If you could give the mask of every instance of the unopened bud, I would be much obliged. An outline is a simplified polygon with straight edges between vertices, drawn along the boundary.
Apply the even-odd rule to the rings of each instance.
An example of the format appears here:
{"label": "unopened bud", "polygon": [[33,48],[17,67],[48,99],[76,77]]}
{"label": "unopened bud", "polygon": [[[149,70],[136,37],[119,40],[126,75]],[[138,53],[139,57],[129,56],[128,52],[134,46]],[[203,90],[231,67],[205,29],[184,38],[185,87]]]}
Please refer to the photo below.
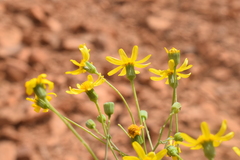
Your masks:
{"label": "unopened bud", "polygon": [[107,102],[105,103],[104,104],[104,110],[105,114],[109,116],[110,117],[114,112],[114,103],[112,102]]}
{"label": "unopened bud", "polygon": [[181,109],[181,104],[179,102],[175,102],[172,106],[171,111],[172,112],[175,114],[179,112]]}
{"label": "unopened bud", "polygon": [[174,136],[174,140],[177,141],[181,141],[182,143],[183,139],[180,132],[177,132]]}
{"label": "unopened bud", "polygon": [[97,120],[101,123],[105,123],[106,122],[106,118],[104,114],[99,115],[97,116]]}
{"label": "unopened bud", "polygon": [[91,119],[90,119],[86,121],[85,125],[90,129],[95,129],[96,125],[94,121]]}
{"label": "unopened bud", "polygon": [[148,117],[148,112],[144,110],[141,110],[140,113],[141,118],[144,120],[146,120]]}

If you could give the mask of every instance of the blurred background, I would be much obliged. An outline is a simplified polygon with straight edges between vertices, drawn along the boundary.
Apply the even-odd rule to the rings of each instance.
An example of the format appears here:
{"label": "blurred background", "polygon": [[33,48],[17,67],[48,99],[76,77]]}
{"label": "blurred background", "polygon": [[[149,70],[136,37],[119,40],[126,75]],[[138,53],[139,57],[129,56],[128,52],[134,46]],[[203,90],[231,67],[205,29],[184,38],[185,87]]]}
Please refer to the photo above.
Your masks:
{"label": "blurred background", "polygon": [[[192,72],[191,78],[179,80],[178,100],[182,105],[182,109],[179,115],[180,131],[185,132],[195,138],[201,134],[200,123],[205,120],[209,125],[212,133],[217,133],[224,118],[229,122],[227,132],[235,131],[235,136],[231,141],[223,142],[220,147],[216,148],[216,159],[221,160],[238,158],[231,148],[235,146],[240,147],[240,130],[239,126],[240,104],[240,30],[240,0],[209,0],[205,1],[199,0],[140,0],[136,1],[122,0],[23,0],[0,0],[0,153],[0,160],[69,160],[92,159],[87,151],[54,113],[38,113],[34,112],[30,102],[26,101],[24,83],[28,80],[37,76],[42,73],[46,73],[49,79],[55,83],[54,92],[59,96],[51,101],[58,111],[82,125],[89,119],[96,120],[97,112],[96,108],[85,94],[75,95],[70,95],[65,92],[69,86],[75,87],[76,83],[81,83],[86,80],[86,74],[80,75],[66,75],[65,72],[77,69],[69,60],[81,60],[82,56],[78,49],[79,44],[85,43],[90,50],[91,56],[90,60],[105,77],[123,94],[136,114],[135,105],[130,86],[127,79],[116,75],[108,77],[107,72],[116,67],[105,60],[106,55],[119,58],[118,49],[123,48],[130,57],[133,45],[139,45],[139,60],[151,53],[151,66],[140,70],[141,74],[137,76],[136,85],[141,108],[147,110],[149,115],[147,122],[152,137],[155,141],[160,128],[168,116],[170,111],[172,91],[163,81],[153,82],[148,78],[152,75],[147,68],[167,69],[167,55],[164,51],[164,47],[170,48],[174,47],[181,50],[181,63],[186,57],[193,66],[187,73]],[[113,142],[123,151],[134,156],[134,151],[131,147],[129,139],[117,125],[120,123],[125,129],[131,124],[131,120],[124,105],[118,95],[104,83],[96,89],[101,107],[105,102],[111,101],[115,102],[115,112],[112,118],[112,126],[110,130]],[[104,146],[86,133],[76,128],[94,150],[101,160],[104,156]],[[205,159],[202,150],[192,151],[183,145],[181,157],[186,160],[192,159],[199,160]],[[163,160],[172,159],[166,156]],[[97,123],[98,128],[101,128],[101,124]],[[108,159],[114,159],[110,155]]]}

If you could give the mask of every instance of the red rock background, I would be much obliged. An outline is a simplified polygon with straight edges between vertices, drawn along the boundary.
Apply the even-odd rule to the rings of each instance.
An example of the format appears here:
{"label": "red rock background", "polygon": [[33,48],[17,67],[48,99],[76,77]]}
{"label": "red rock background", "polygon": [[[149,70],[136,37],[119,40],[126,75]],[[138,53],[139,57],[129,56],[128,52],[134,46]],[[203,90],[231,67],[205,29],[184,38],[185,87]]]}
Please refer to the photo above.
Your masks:
{"label": "red rock background", "polygon": [[[63,114],[82,125],[90,118],[96,120],[97,110],[84,94],[76,95],[69,95],[65,93],[69,86],[73,86],[86,80],[86,75],[64,75],[65,71],[77,69],[69,60],[73,59],[78,60],[82,58],[78,48],[78,44],[85,43],[91,50],[91,60],[102,74],[119,89],[126,98],[135,114],[134,102],[130,87],[125,77],[112,76],[108,77],[106,73],[115,67],[104,60],[106,56],[118,57],[118,49],[123,48],[130,56],[133,45],[139,45],[139,59],[151,53],[151,67],[161,69],[167,69],[167,55],[163,48],[169,48],[174,47],[181,50],[181,56],[182,62],[186,57],[194,67],[190,70],[192,74],[190,78],[181,80],[178,89],[178,100],[182,105],[182,109],[179,115],[180,131],[185,132],[196,138],[201,134],[200,125],[202,121],[207,121],[213,133],[217,133],[223,119],[228,120],[228,128],[227,133],[234,130],[235,136],[231,141],[225,142],[217,149],[216,160],[238,159],[237,155],[232,151],[231,146],[240,146],[240,135],[239,123],[240,105],[239,101],[240,93],[240,31],[240,0],[210,0],[206,1],[198,0],[187,0],[183,1],[175,0],[140,0],[136,1],[118,0],[85,0],[81,1],[75,0],[62,1],[58,0],[27,0],[23,1],[11,0],[0,0],[0,127],[0,160],[68,160],[91,159],[85,148],[53,113],[36,113],[32,110],[31,103],[25,100],[26,97],[24,83],[28,80],[42,73],[48,74],[48,78],[55,83],[54,91],[59,97],[52,99],[52,104]],[[152,138],[156,139],[159,129],[169,115],[172,91],[170,87],[164,84],[164,81],[154,82],[148,79],[152,75],[145,67],[137,78],[136,85],[141,108],[148,111],[150,117],[147,121]],[[129,140],[116,124],[120,123],[125,129],[132,123],[123,104],[118,95],[105,84],[95,88],[100,98],[100,105],[108,101],[114,101],[116,105],[114,114],[112,118],[111,138],[123,152],[134,154]],[[76,128],[94,150],[99,158],[103,160],[104,152],[104,146],[82,131]],[[193,151],[183,146],[181,155],[183,159],[188,160],[192,159],[199,160],[205,159],[201,150]],[[110,154],[109,159],[114,159]],[[97,123],[99,129],[101,124]],[[170,158],[165,156],[164,160]]]}

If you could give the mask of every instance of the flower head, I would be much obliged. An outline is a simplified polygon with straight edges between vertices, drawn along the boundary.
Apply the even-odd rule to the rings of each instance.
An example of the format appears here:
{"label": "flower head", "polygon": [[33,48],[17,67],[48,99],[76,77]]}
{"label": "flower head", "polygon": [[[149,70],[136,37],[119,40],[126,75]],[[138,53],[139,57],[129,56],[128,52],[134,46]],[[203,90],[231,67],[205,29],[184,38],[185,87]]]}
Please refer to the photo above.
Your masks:
{"label": "flower head", "polygon": [[194,139],[188,135],[184,133],[181,133],[181,135],[185,141],[189,142],[188,143],[184,143],[182,142],[181,144],[188,147],[192,147],[190,148],[194,150],[201,149],[203,149],[206,157],[211,157],[212,159],[215,155],[215,152],[214,147],[218,147],[223,141],[227,141],[233,138],[234,134],[234,132],[231,132],[226,135],[224,135],[225,132],[227,128],[227,122],[225,119],[222,123],[221,127],[217,134],[214,135],[210,133],[210,131],[207,123],[202,121],[201,126],[202,135],[201,135],[196,139]]}
{"label": "flower head", "polygon": [[138,156],[139,157],[131,156],[125,156],[124,155],[123,160],[160,160],[166,155],[167,151],[166,149],[161,150],[161,151],[156,154],[154,152],[150,152],[147,154],[146,154],[141,146],[138,142],[133,142],[132,145]]}
{"label": "flower head", "polygon": [[80,85],[81,84],[77,84],[77,88],[73,88],[69,87],[69,91],[66,91],[67,93],[72,94],[79,94],[83,92],[87,92],[91,90],[95,87],[100,85],[105,82],[105,78],[104,80],[103,76],[99,76],[97,80],[95,82],[94,80],[92,76],[93,75],[88,75],[87,80],[88,78],[88,80],[84,82]]}
{"label": "flower head", "polygon": [[238,147],[234,147],[232,148],[239,157],[240,155],[240,149]]}
{"label": "flower head", "polygon": [[[119,65],[118,67],[114,69],[109,72],[108,73],[109,76],[111,76],[116,73],[120,70],[122,70],[118,76],[122,76],[126,75],[127,72],[126,67],[130,65],[131,66],[139,68],[143,68],[148,66],[151,63],[144,64],[140,64],[145,62],[152,56],[150,55],[147,56],[141,60],[137,61],[136,60],[138,56],[138,46],[135,45],[132,50],[132,54],[130,58],[128,57],[123,49],[119,49],[119,53],[121,60],[118,59],[113,57],[107,56],[106,59],[109,62],[115,65]],[[140,72],[135,70],[135,74],[139,74]]]}
{"label": "flower head", "polygon": [[144,128],[144,127],[140,125],[141,126],[138,126],[134,124],[133,124],[129,126],[128,129],[128,133],[131,138],[135,138],[134,137],[141,134],[141,129]]}
{"label": "flower head", "polygon": [[39,85],[43,86],[46,90],[46,86],[47,84],[49,88],[51,91],[54,87],[54,83],[44,78],[48,77],[47,76],[46,74],[41,74],[36,78],[34,78],[30,80],[25,83],[26,91],[27,94],[30,95],[34,92],[34,88],[38,86]]}
{"label": "flower head", "polygon": [[[43,112],[48,112],[49,109],[46,107],[45,106],[45,101],[41,101],[36,95],[34,99],[32,98],[26,98],[26,100],[33,102],[34,102],[32,105],[32,106],[34,109],[34,111],[38,113],[38,111],[39,113],[42,108],[43,110]],[[51,96],[46,96],[46,98],[49,102],[52,98]],[[54,93],[47,93],[49,94],[53,94],[54,96],[58,96]]]}
{"label": "flower head", "polygon": [[80,46],[79,44],[79,50],[81,51],[83,59],[79,62],[78,62],[75,60],[70,60],[73,64],[79,67],[78,69],[73,71],[68,71],[64,73],[69,74],[76,75],[78,74],[85,73],[87,70],[86,71],[87,67],[86,69],[87,65],[87,61],[88,62],[90,58],[90,53],[89,55],[90,49],[87,48],[85,44],[81,44]]}
{"label": "flower head", "polygon": [[[164,79],[167,78],[166,83],[167,84],[169,84],[168,77],[170,75],[174,74],[174,68],[175,64],[173,59],[170,59],[168,62],[168,66],[170,67],[166,70],[159,70],[152,68],[149,69],[149,71],[155,74],[161,76],[159,77],[151,77],[151,79],[155,81],[159,81]],[[192,73],[186,74],[180,73],[191,68],[192,66],[193,65],[188,65],[188,61],[187,57],[184,61],[184,62],[177,70],[176,68],[176,72],[177,78],[178,80],[182,78],[188,78],[191,74]]]}

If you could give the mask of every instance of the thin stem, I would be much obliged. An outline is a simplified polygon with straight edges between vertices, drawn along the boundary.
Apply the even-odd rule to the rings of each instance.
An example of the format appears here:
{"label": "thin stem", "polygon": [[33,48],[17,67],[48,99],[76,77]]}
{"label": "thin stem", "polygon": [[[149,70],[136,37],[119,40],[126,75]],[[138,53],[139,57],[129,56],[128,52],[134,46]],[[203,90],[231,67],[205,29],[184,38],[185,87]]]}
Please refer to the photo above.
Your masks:
{"label": "thin stem", "polygon": [[[130,108],[128,104],[123,96],[110,82],[105,79],[105,81],[112,89],[116,91],[123,101],[125,105],[126,106],[130,116],[133,124],[136,124],[133,116]],[[98,75],[100,75],[99,73]]]}
{"label": "thin stem", "polygon": [[86,148],[90,154],[91,154],[94,159],[94,160],[98,160],[98,159],[90,147],[82,138],[76,131],[72,126],[59,112],[49,103],[48,104],[48,108],[56,114],[67,126],[77,138]]}
{"label": "thin stem", "polygon": [[[136,106],[138,113],[139,120],[141,125],[143,124],[140,112],[140,108],[137,95],[136,93],[135,84],[134,86],[134,81],[132,80],[130,80],[131,85],[134,96],[135,101],[136,105]],[[141,132],[142,130],[142,136],[144,149],[147,154],[147,152],[146,145],[144,135],[144,130],[142,127]]]}
{"label": "thin stem", "polygon": [[157,142],[157,143],[154,147],[153,151],[155,151],[160,143],[161,138],[164,130],[168,122],[171,118],[173,116],[173,112],[172,114],[171,112],[169,116],[161,128],[159,132],[159,136]]}
{"label": "thin stem", "polygon": [[144,127],[146,131],[146,132],[149,142],[151,149],[152,151],[153,149],[153,147],[151,139],[147,125],[145,120],[143,120]]}
{"label": "thin stem", "polygon": [[[105,142],[93,133],[80,125],[75,122],[64,116],[62,117],[64,118],[71,123],[75,125],[89,134],[95,138],[103,143],[105,143]],[[105,138],[104,136],[103,138]]]}

